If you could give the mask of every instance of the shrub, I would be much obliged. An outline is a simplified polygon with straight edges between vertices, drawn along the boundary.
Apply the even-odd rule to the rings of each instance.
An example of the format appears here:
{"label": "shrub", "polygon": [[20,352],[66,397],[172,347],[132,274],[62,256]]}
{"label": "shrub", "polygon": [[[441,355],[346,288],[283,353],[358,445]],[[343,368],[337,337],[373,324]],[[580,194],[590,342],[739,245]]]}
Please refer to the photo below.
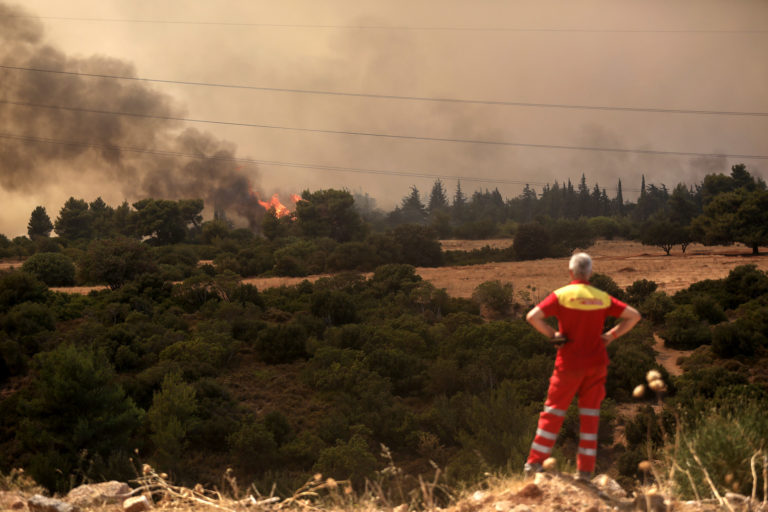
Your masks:
{"label": "shrub", "polygon": [[47,295],[47,287],[34,276],[26,272],[18,271],[13,271],[6,273],[0,273],[0,312],[6,311],[10,308],[18,304],[28,301],[41,302],[45,300]]}
{"label": "shrub", "polygon": [[707,322],[712,325],[718,324],[727,320],[725,313],[720,305],[713,297],[706,295],[695,295],[692,299],[691,303],[697,316],[702,320]]}
{"label": "shrub", "polygon": [[[765,441],[768,437],[768,418],[765,414],[765,402],[739,403],[738,407],[723,407],[710,409],[704,417],[699,419],[693,429],[683,432],[676,445],[680,447],[675,452],[675,461],[679,467],[690,474],[699,496],[710,496],[711,490],[702,471],[703,466],[722,494],[729,491],[746,494],[752,489],[753,481],[749,463],[751,457],[765,447]],[[675,481],[679,493],[684,497],[690,499],[696,497],[687,474],[677,470]],[[762,480],[764,473],[755,483],[758,493],[758,500],[765,484]],[[701,465],[694,458],[694,454],[698,455]]]}
{"label": "shrub", "polygon": [[395,241],[401,249],[402,263],[418,266],[433,267],[440,266],[443,260],[441,248],[436,232],[432,228],[413,224],[403,224],[394,229],[393,236]]}
{"label": "shrub", "polygon": [[85,449],[93,465],[90,469],[92,475],[107,478],[117,476],[114,471],[107,471],[106,463],[112,455],[124,453],[124,464],[128,465],[128,451],[135,447],[133,438],[141,422],[143,414],[125,394],[108,362],[90,349],[71,345],[60,345],[52,351],[35,356],[36,374],[19,405],[19,414],[26,419],[19,424],[17,438],[24,448],[34,454],[28,468],[34,479],[50,489],[65,491],[71,486],[70,473],[76,469]]}
{"label": "shrub", "polygon": [[244,417],[236,431],[227,438],[227,443],[230,449],[230,453],[239,467],[247,472],[261,472],[268,469],[274,465],[278,456],[278,446],[273,435],[263,422],[257,422],[254,417],[249,415]]}
{"label": "shrub", "polygon": [[237,273],[244,277],[255,276],[269,271],[275,265],[272,253],[268,247],[262,244],[257,246],[243,249],[237,253],[236,258],[238,265]]}
{"label": "shrub", "polygon": [[36,303],[26,302],[13,307],[8,313],[2,321],[2,327],[11,336],[16,339],[43,331],[52,331],[55,327],[54,317],[49,309],[46,305]]}
{"label": "shrub", "polygon": [[665,321],[667,314],[675,308],[675,303],[665,292],[652,292],[639,306],[639,310],[645,319],[646,318],[657,325],[662,323]]}
{"label": "shrub", "polygon": [[540,224],[536,223],[529,223],[519,225],[514,237],[513,244],[513,249],[518,260],[528,260],[544,258],[552,254],[550,233],[548,229]]}
{"label": "shrub", "polygon": [[187,433],[193,426],[197,419],[195,414],[197,409],[196,393],[194,387],[184,381],[181,374],[173,372],[164,377],[160,390],[154,393],[152,404],[147,413],[150,430],[150,437],[155,447],[155,453],[154,458],[159,466],[175,472],[182,468],[180,458],[187,447]]}
{"label": "shrub", "polygon": [[50,252],[44,252],[35,254],[26,260],[22,266],[23,271],[30,273],[49,286],[70,286],[74,284],[75,280],[75,267],[72,261],[66,256],[60,253]]}
{"label": "shrub", "polygon": [[149,247],[135,240],[127,238],[117,238],[93,241],[80,261],[80,274],[83,281],[97,283],[105,283],[113,290],[122,286],[127,282],[137,278],[142,274],[154,272],[157,267],[150,252]]}
{"label": "shrub", "polygon": [[482,306],[484,306],[494,317],[499,318],[509,315],[514,305],[514,300],[513,287],[512,283],[502,283],[498,280],[487,281],[477,286],[472,295],[472,299]]}
{"label": "shrub", "polygon": [[340,325],[348,323],[353,323],[357,321],[357,308],[352,296],[345,292],[332,290],[317,290],[312,295],[310,306],[310,310],[312,314],[320,318],[328,325]]}
{"label": "shrub", "polygon": [[734,308],[738,305],[744,303],[768,293],[768,273],[757,269],[756,265],[752,264],[750,265],[742,265],[733,269],[725,279],[724,285],[731,298],[730,304],[724,305],[730,309]]}
{"label": "shrub", "polygon": [[673,310],[666,316],[663,336],[665,340],[665,345],[671,348],[682,350],[690,350],[711,342],[711,333],[706,324],[702,322],[696,314],[692,305],[682,305]]}
{"label": "shrub", "polygon": [[355,434],[346,442],[339,440],[335,446],[324,449],[320,454],[312,470],[336,479],[350,479],[354,485],[359,486],[375,471],[377,464],[376,458],[371,452],[364,438],[360,434]]}
{"label": "shrub", "polygon": [[722,323],[714,327],[712,334],[712,349],[715,354],[722,358],[730,358],[738,356],[742,356],[749,357],[755,354],[759,347],[764,347],[768,346],[768,339],[763,332],[763,326],[759,325],[750,318],[741,318],[731,323]]}
{"label": "shrub", "polygon": [[287,363],[306,356],[305,344],[308,336],[305,329],[300,325],[293,323],[268,327],[259,332],[257,343],[257,350],[262,360],[267,363],[272,364]]}
{"label": "shrub", "polygon": [[371,283],[374,289],[380,292],[381,295],[388,295],[401,290],[408,292],[415,287],[416,283],[421,282],[421,277],[416,274],[415,269],[412,265],[387,264],[376,268],[371,279]]}
{"label": "shrub", "polygon": [[658,286],[654,281],[643,279],[637,280],[627,287],[625,296],[628,303],[639,305],[647,299],[651,294],[657,290]]}
{"label": "shrub", "polygon": [[376,267],[376,256],[373,248],[370,244],[363,242],[347,242],[338,245],[328,258],[328,270],[334,271],[347,270],[369,271]]}

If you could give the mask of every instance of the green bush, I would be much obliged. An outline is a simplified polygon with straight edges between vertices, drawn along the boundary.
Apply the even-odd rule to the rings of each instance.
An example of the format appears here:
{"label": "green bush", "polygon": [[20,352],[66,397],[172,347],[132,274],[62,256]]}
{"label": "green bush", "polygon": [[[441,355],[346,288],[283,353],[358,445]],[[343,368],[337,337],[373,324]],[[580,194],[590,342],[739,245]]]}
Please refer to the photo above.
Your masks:
{"label": "green bush", "polygon": [[310,308],[311,313],[321,319],[328,325],[340,325],[349,323],[353,323],[357,321],[357,307],[351,295],[343,291],[321,290],[317,290],[312,294]]}
{"label": "green bush", "polygon": [[496,318],[502,318],[510,314],[514,305],[514,296],[512,283],[502,283],[498,280],[487,281],[477,286],[472,295],[473,300],[485,308]]}
{"label": "green bush", "polygon": [[336,445],[325,449],[320,452],[318,459],[312,470],[337,480],[350,479],[354,485],[359,487],[363,484],[365,479],[371,477],[377,466],[376,458],[370,450],[366,441],[361,435],[354,435],[346,442],[339,440]]}
{"label": "green bush", "polygon": [[26,272],[18,271],[12,271],[5,273],[0,273],[0,313],[4,312],[16,305],[27,301],[42,302],[46,299],[48,292],[47,287],[34,276]]}
{"label": "green bush", "polygon": [[22,266],[22,270],[33,275],[49,286],[72,286],[75,282],[75,267],[72,261],[68,257],[63,254],[54,252],[41,252],[33,255],[25,261]]}
{"label": "green bush", "polygon": [[665,322],[665,327],[662,336],[665,340],[665,345],[671,348],[682,350],[687,350],[694,349],[702,345],[711,343],[711,333],[707,325],[698,318],[692,305],[682,305],[671,311],[666,317]]}
{"label": "green bush", "polygon": [[654,281],[643,279],[634,282],[626,288],[625,293],[626,300],[631,304],[638,305],[642,304],[647,298],[657,290],[658,286]]}
{"label": "green bush", "polygon": [[536,223],[529,223],[519,225],[514,237],[513,246],[517,260],[528,260],[544,258],[552,255],[551,238],[549,230],[543,225]]}
{"label": "green bush", "polygon": [[244,417],[236,431],[227,438],[230,454],[234,459],[239,468],[248,472],[262,472],[272,467],[276,462],[279,456],[278,447],[273,434],[263,422],[258,422],[250,415]]}
{"label": "green bush", "polygon": [[4,330],[12,337],[17,340],[22,337],[44,331],[53,331],[55,327],[54,318],[50,310],[46,305],[36,303],[26,302],[13,307],[0,322]]}
{"label": "green bush", "polygon": [[365,242],[347,242],[338,245],[328,257],[328,270],[333,271],[347,270],[370,271],[375,268],[377,259],[374,247]]}
{"label": "green bush", "polygon": [[144,413],[126,396],[110,364],[91,349],[67,344],[35,357],[34,365],[36,370],[34,377],[19,403],[19,414],[25,419],[19,424],[16,436],[23,448],[34,455],[28,467],[30,474],[39,482],[52,490],[65,491],[70,489],[72,472],[77,469],[85,452],[92,465],[87,474],[95,478],[124,477],[108,470],[108,462],[112,456],[122,455],[123,465],[128,466],[128,454],[136,445],[134,439]]}
{"label": "green bush", "polygon": [[170,471],[177,472],[184,469],[181,457],[188,447],[187,434],[197,420],[196,414],[197,408],[196,392],[193,386],[185,382],[180,374],[174,372],[166,375],[163,380],[159,391],[154,393],[152,405],[147,412],[151,440],[155,448],[153,459],[158,466]]}
{"label": "green bush", "polygon": [[647,296],[639,306],[639,310],[643,317],[649,320],[656,325],[662,324],[665,320],[668,313],[672,311],[675,307],[675,302],[664,292],[656,291]]}
{"label": "green bush", "polygon": [[157,266],[148,247],[137,240],[126,238],[115,238],[93,241],[88,247],[79,264],[80,275],[82,280],[89,283],[106,283],[112,290],[116,289],[146,273],[156,272]]}
{"label": "green bush", "polygon": [[753,264],[748,265],[742,265],[734,268],[724,280],[724,286],[730,297],[729,303],[724,305],[727,309],[732,309],[739,305],[764,295],[768,293],[768,273],[760,270]]}
{"label": "green bush", "polygon": [[292,323],[267,327],[259,332],[256,346],[260,357],[263,361],[269,364],[274,364],[287,363],[305,357],[306,353],[305,345],[308,336],[306,330],[300,325]]}
{"label": "green bush", "polygon": [[441,246],[437,238],[437,234],[432,228],[413,224],[405,224],[397,227],[393,232],[394,239],[400,248],[402,258],[401,262],[407,264],[417,266],[432,267],[441,266],[443,259]]}
{"label": "green bush", "polygon": [[727,320],[725,313],[720,305],[713,297],[706,295],[697,295],[692,298],[691,303],[697,316],[702,320],[712,325],[718,324]]}
{"label": "green bush", "polygon": [[[765,441],[768,437],[768,417],[765,413],[765,402],[744,402],[740,400],[738,407],[722,407],[710,409],[704,416],[699,418],[694,428],[683,431],[676,443],[675,462],[684,470],[675,472],[675,481],[680,495],[684,498],[691,499],[696,497],[686,472],[690,474],[699,497],[710,497],[712,492],[703,472],[704,468],[722,495],[730,491],[749,495],[753,485],[750,461],[753,455],[765,449]],[[766,476],[758,469],[755,485],[760,499],[765,483],[762,479]],[[700,463],[694,459],[694,454],[698,456]]]}
{"label": "green bush", "polygon": [[750,318],[740,318],[732,323],[722,323],[714,327],[712,334],[712,349],[715,354],[722,358],[730,358],[738,356],[750,357],[754,355],[760,347],[768,347],[768,339],[764,333],[764,326],[754,321]]}

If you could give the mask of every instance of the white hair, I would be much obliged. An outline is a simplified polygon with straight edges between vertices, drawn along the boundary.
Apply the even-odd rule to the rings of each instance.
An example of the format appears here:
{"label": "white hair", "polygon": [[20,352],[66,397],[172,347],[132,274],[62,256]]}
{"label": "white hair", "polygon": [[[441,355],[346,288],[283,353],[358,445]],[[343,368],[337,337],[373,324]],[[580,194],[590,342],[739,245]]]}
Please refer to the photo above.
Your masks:
{"label": "white hair", "polygon": [[586,280],[592,275],[592,259],[588,254],[581,252],[582,253],[577,253],[572,256],[569,263],[569,270],[573,272],[575,278]]}

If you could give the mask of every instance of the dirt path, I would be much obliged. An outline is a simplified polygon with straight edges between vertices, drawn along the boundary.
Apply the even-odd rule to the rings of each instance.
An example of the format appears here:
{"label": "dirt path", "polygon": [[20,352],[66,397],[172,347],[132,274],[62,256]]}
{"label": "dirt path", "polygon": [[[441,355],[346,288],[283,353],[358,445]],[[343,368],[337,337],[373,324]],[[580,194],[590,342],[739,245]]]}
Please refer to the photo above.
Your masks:
{"label": "dirt path", "polygon": [[656,334],[654,334],[654,348],[658,353],[655,360],[673,376],[678,376],[683,374],[683,370],[677,362],[680,357],[688,357],[694,351],[690,350],[687,351],[671,349],[664,346],[664,341]]}

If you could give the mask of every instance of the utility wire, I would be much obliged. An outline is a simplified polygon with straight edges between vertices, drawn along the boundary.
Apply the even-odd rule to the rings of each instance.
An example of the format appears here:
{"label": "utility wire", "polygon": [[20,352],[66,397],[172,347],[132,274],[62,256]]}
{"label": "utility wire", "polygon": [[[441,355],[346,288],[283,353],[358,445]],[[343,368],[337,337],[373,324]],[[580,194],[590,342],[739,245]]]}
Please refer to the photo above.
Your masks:
{"label": "utility wire", "polygon": [[[287,167],[324,170],[365,174],[412,177],[419,178],[442,179],[453,179],[473,182],[503,184],[544,186],[550,184],[547,182],[525,181],[499,178],[481,178],[474,176],[448,175],[431,173],[424,171],[391,170],[367,168],[333,166],[329,165],[256,159],[240,157],[207,156],[196,153],[187,153],[174,151],[74,141],[37,137],[19,134],[0,132],[0,138],[36,143],[42,143],[59,145],[123,151],[135,153],[188,158],[193,159]],[[641,189],[622,187],[624,191],[637,192]]]}
{"label": "utility wire", "polygon": [[382,99],[395,100],[487,105],[562,109],[608,111],[658,113],[698,115],[714,115],[737,116],[768,117],[768,112],[726,111],[695,109],[652,108],[547,103],[481,100],[453,98],[379,94],[305,89],[266,87],[238,84],[230,84],[149,78],[67,71],[7,65],[0,64],[0,69],[46,73],[64,75],[170,84],[276,92],[302,94]]}
{"label": "utility wire", "polygon": [[682,156],[707,157],[723,157],[745,159],[768,159],[768,155],[758,155],[669,151],[645,149],[611,148],[588,146],[580,146],[526,143],[507,141],[494,141],[475,139],[445,138],[355,131],[331,130],[248,123],[208,120],[167,116],[89,109],[82,108],[19,102],[8,100],[0,100],[0,104],[9,104],[21,106],[103,114],[167,120],[224,125],[314,133],[371,137],[401,140],[410,140],[500,146],[587,151]]}
{"label": "utility wire", "polygon": [[441,179],[455,179],[465,181],[487,183],[523,185],[536,185],[543,186],[549,184],[545,182],[539,182],[489,178],[480,178],[472,176],[440,175],[421,171],[390,170],[378,169],[335,166],[316,164],[255,159],[240,157],[206,156],[205,155],[165,150],[102,144],[36,137],[24,135],[0,132],[0,138],[36,143],[42,143],[59,145],[123,151],[144,154],[229,162],[298,168],[327,170],[354,173]]}
{"label": "utility wire", "polygon": [[607,33],[680,33],[720,34],[761,34],[768,33],[766,29],[600,29],[578,28],[559,28],[485,27],[455,26],[402,26],[378,25],[312,24],[265,23],[210,21],[144,19],[81,17],[18,15],[7,15],[0,18],[21,18],[46,20],[100,22],[179,25],[219,26],[234,27],[293,28],[316,29],[375,30],[420,31],[455,31],[478,32],[524,32]]}

